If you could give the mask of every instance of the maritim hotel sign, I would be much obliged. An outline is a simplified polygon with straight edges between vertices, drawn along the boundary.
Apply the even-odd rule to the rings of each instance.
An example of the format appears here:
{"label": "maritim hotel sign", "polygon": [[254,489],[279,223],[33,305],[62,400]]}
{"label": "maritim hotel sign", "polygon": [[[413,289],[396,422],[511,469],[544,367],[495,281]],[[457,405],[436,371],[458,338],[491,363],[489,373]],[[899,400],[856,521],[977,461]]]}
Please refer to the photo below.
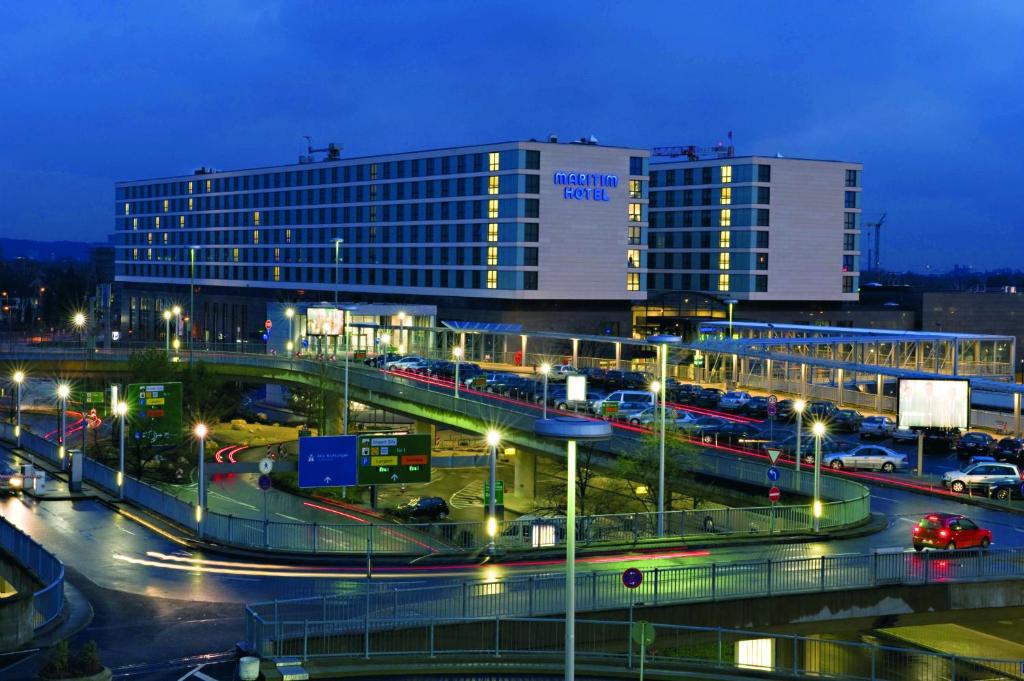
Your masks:
{"label": "maritim hotel sign", "polygon": [[556,171],[553,176],[553,181],[555,185],[563,186],[563,199],[581,201],[609,201],[608,188],[618,187],[618,177],[614,175],[574,172]]}

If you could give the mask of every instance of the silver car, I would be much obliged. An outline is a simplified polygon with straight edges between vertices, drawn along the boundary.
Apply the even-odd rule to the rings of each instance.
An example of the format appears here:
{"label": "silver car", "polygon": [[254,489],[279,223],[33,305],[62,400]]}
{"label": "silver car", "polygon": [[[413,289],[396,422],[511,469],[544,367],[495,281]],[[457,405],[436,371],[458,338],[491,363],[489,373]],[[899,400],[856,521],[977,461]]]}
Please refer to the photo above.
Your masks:
{"label": "silver car", "polygon": [[859,429],[860,437],[865,438],[872,437],[885,438],[890,436],[896,428],[895,422],[891,418],[884,416],[869,416],[862,419]]}
{"label": "silver car", "polygon": [[829,454],[822,457],[822,464],[837,470],[847,469],[860,470],[880,470],[886,472],[893,472],[898,469],[902,469],[908,467],[908,460],[906,456],[885,447],[873,445],[860,445],[848,451]]}
{"label": "silver car", "polygon": [[[696,418],[691,414],[687,412],[666,408],[666,426],[669,428],[684,428],[688,425],[695,422]],[[660,407],[650,407],[639,413],[630,417],[630,423],[637,425],[642,425],[648,427],[653,427],[660,424]]]}
{"label": "silver car", "polygon": [[943,474],[942,484],[952,491],[958,493],[962,493],[972,489],[982,490],[995,486],[1003,487],[1012,485],[1017,486],[1021,484],[1021,472],[1015,464],[996,462],[980,462],[966,467],[962,470],[950,471]]}

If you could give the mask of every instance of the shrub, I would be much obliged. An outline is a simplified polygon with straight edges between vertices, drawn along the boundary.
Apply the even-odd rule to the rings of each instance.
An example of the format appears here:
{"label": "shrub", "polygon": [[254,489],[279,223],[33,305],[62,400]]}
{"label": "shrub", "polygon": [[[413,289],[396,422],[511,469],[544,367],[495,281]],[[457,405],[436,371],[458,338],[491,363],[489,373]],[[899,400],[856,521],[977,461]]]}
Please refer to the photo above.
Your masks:
{"label": "shrub", "polygon": [[39,672],[40,678],[54,680],[93,675],[102,671],[103,666],[99,658],[97,644],[93,641],[89,641],[73,655],[70,655],[68,641],[61,641],[51,651],[49,656]]}

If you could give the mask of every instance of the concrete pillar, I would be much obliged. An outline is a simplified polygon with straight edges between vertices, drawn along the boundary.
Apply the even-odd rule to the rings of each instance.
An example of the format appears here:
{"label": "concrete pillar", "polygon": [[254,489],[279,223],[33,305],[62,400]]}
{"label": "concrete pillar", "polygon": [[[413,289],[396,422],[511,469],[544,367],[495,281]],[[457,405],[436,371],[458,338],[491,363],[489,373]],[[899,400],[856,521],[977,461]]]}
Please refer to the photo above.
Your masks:
{"label": "concrete pillar", "polygon": [[766,363],[766,383],[765,388],[768,393],[771,393],[773,389],[772,387],[773,381],[773,360],[767,358]]}
{"label": "concrete pillar", "polygon": [[959,340],[953,340],[953,368],[952,375],[957,376],[959,375]]}
{"label": "concrete pillar", "polygon": [[413,434],[427,434],[431,436],[431,443],[435,442],[436,438],[436,424],[424,421],[414,421],[413,426]]}
{"label": "concrete pillar", "polygon": [[[614,368],[617,370],[621,370],[621,342],[617,341],[614,342],[615,356],[615,361]],[[575,351],[574,353],[574,366],[575,364]],[[574,342],[574,349],[575,347],[575,340]]]}
{"label": "concrete pillar", "polygon": [[535,453],[517,448],[515,458],[515,466],[514,479],[515,493],[518,499],[534,499],[536,495],[536,479],[537,463]]}
{"label": "concrete pillar", "polygon": [[844,379],[845,374],[844,369],[840,368],[836,370],[837,377],[836,384],[837,382],[836,402],[838,407],[843,407],[843,401]]}
{"label": "concrete pillar", "polygon": [[527,343],[528,337],[524,334],[520,335],[521,341],[521,346],[520,350],[522,359],[522,366],[528,366],[530,363],[527,358]]}
{"label": "concrete pillar", "polygon": [[801,398],[805,398],[807,394],[807,370],[808,366],[805,362],[800,365],[800,386],[799,395]]}
{"label": "concrete pillar", "polygon": [[[342,396],[325,390],[324,395],[324,404],[326,425],[325,432],[318,434],[321,435],[331,434],[333,435],[342,433],[343,427],[343,412],[344,408]],[[350,433],[356,430],[350,422]]]}
{"label": "concrete pillar", "polygon": [[578,349],[579,340],[574,338],[572,341],[572,365],[578,368],[579,364]]}
{"label": "concrete pillar", "polygon": [[1015,437],[1019,438],[1022,436],[1021,421],[1021,393],[1013,393],[1013,400],[1014,424]]}
{"label": "concrete pillar", "polygon": [[882,413],[883,398],[884,382],[882,374],[877,374],[876,381],[876,412]]}

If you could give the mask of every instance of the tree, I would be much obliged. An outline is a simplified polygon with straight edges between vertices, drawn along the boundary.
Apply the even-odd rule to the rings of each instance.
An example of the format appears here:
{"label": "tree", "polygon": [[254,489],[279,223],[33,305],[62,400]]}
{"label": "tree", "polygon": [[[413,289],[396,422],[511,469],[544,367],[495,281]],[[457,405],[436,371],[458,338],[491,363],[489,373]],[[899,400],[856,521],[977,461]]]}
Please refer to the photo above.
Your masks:
{"label": "tree", "polygon": [[[656,511],[659,485],[659,438],[653,434],[647,434],[642,437],[632,449],[620,452],[615,460],[614,471],[619,478],[637,483],[631,486],[632,493],[648,512]],[[665,511],[672,510],[674,499],[682,488],[692,486],[694,476],[693,471],[698,467],[699,448],[668,433],[666,438],[665,459]]]}

